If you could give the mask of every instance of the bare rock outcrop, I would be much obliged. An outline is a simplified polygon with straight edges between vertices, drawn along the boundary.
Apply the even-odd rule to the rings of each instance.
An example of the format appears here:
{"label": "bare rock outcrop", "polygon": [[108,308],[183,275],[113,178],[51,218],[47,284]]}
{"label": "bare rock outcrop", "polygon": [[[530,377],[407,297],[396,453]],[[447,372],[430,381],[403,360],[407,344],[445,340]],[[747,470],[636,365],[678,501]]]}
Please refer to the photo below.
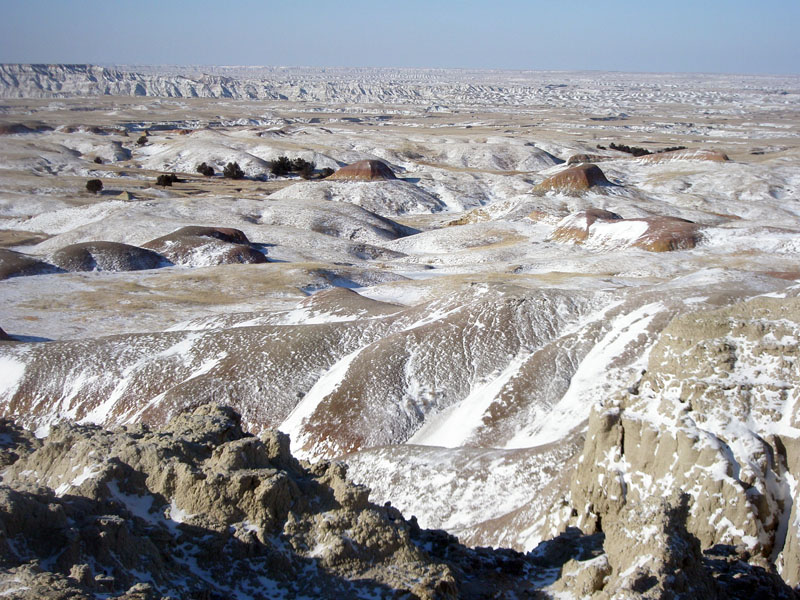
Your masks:
{"label": "bare rock outcrop", "polygon": [[143,244],[143,248],[155,251],[175,264],[191,266],[207,266],[225,264],[249,264],[264,263],[268,261],[263,253],[257,250],[242,231],[231,228],[196,226],[185,226],[169,234]]}
{"label": "bare rock outcrop", "polygon": [[607,185],[611,185],[600,168],[596,165],[592,164],[583,164],[571,167],[547,178],[535,187],[535,191],[548,191],[552,190],[570,193],[578,193],[583,192],[594,186]]}
{"label": "bare rock outcrop", "polygon": [[53,264],[67,271],[130,271],[152,269],[167,265],[168,261],[162,256],[151,250],[121,243],[104,241],[95,241],[73,244],[60,249],[51,255],[50,260]]}
{"label": "bare rock outcrop", "polygon": [[378,181],[393,180],[397,178],[391,168],[383,162],[378,160],[361,160],[343,167],[331,175],[326,179],[331,180],[360,181]]}
{"label": "bare rock outcrop", "polygon": [[[619,590],[637,590],[647,597],[659,597],[658,590],[670,589],[678,597],[797,597],[788,587],[800,584],[796,472],[800,472],[800,416],[795,405],[800,394],[800,352],[796,341],[800,335],[800,298],[761,297],[721,309],[678,316],[668,325],[650,354],[647,371],[632,387],[592,413],[583,452],[571,489],[571,502],[577,514],[573,524],[587,532],[604,531],[607,559],[611,568],[600,597],[634,597]],[[714,578],[714,594],[707,577],[693,568],[699,561]]]}
{"label": "bare rock outcrop", "polygon": [[613,212],[592,208],[565,217],[556,226],[551,236],[554,241],[575,243],[607,248],[636,247],[655,252],[661,252],[694,248],[701,240],[701,226],[688,220],[666,216],[626,219]]}
{"label": "bare rock outcrop", "polygon": [[6,419],[0,422],[0,454],[7,464],[0,487],[0,594],[15,594],[15,598],[92,598],[99,594],[128,599],[245,597],[249,598],[304,597],[327,598],[362,597],[436,599],[485,597],[488,592],[504,594],[513,589],[527,598],[534,588],[533,561],[514,551],[469,550],[443,531],[421,531],[413,518],[407,521],[395,508],[369,503],[369,489],[348,482],[343,463],[300,464],[289,452],[288,436],[271,430],[257,437],[243,433],[237,412],[217,405],[203,405],[177,416],[160,432],[138,425],[113,431],[65,422],[54,428],[46,439],[38,440]]}

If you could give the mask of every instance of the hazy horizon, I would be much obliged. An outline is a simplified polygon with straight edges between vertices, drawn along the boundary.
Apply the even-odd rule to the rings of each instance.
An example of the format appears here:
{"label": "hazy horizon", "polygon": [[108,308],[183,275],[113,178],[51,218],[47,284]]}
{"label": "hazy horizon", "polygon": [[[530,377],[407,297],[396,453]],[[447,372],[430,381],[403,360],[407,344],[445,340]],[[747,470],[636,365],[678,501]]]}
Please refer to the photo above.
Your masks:
{"label": "hazy horizon", "polygon": [[651,73],[763,74],[800,75],[800,45],[793,27],[800,21],[800,1],[774,0],[757,7],[741,0],[713,0],[700,5],[684,0],[677,0],[666,5],[645,5],[627,0],[564,5],[508,0],[492,3],[443,1],[433,5],[416,0],[393,5],[351,0],[332,7],[329,3],[309,2],[301,6],[288,3],[264,3],[242,0],[220,5],[204,0],[191,3],[182,0],[164,5],[148,0],[132,5],[87,1],[68,3],[43,0],[24,2],[3,0],[4,21],[0,25],[0,59],[1,63],[196,66],[259,66],[560,71],[601,71]]}

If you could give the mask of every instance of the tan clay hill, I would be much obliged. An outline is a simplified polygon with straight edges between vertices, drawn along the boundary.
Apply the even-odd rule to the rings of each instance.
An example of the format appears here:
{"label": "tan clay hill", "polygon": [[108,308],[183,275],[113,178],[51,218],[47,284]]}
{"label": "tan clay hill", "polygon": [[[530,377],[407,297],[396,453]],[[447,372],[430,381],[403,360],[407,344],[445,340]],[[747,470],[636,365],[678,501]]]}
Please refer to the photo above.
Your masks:
{"label": "tan clay hill", "polygon": [[331,180],[366,181],[374,181],[393,180],[397,178],[391,168],[380,160],[363,160],[344,166],[326,179]]}
{"label": "tan clay hill", "polygon": [[600,168],[593,164],[584,164],[571,167],[542,181],[535,189],[542,191],[556,190],[554,191],[579,192],[585,191],[592,187],[600,185],[611,185]]}

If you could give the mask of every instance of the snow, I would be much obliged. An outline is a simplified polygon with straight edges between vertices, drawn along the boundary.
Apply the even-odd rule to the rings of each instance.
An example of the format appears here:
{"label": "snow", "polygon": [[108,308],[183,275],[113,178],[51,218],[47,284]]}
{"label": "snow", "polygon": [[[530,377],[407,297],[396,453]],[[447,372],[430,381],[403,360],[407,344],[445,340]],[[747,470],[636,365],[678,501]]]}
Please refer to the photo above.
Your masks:
{"label": "snow", "polygon": [[335,363],[327,372],[322,375],[277,429],[289,435],[291,440],[291,452],[297,456],[304,457],[303,445],[306,439],[302,429],[305,421],[313,417],[313,413],[329,394],[337,389],[351,364],[360,353],[365,350],[366,346],[348,354]]}
{"label": "snow", "polygon": [[0,355],[0,398],[10,399],[15,393],[25,374],[26,364],[16,358],[6,355]]}
{"label": "snow", "polygon": [[524,352],[511,360],[506,368],[480,385],[475,386],[463,400],[439,413],[428,417],[422,427],[409,439],[407,443],[451,448],[466,445],[476,430],[482,426],[489,408],[503,388],[517,373],[528,357],[528,353]]}

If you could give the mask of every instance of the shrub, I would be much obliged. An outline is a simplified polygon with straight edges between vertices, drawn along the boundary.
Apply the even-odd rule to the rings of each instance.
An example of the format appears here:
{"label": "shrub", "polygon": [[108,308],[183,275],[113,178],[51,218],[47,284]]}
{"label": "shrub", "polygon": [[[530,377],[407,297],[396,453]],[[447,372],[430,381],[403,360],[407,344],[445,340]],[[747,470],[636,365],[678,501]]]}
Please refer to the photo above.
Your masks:
{"label": "shrub", "polygon": [[196,167],[196,171],[207,177],[214,176],[214,169],[210,166],[203,162]]}
{"label": "shrub", "polygon": [[236,180],[244,178],[244,173],[240,167],[237,162],[230,162],[223,168],[223,174],[225,178],[235,179]]}
{"label": "shrub", "polygon": [[139,137],[137,141],[137,145],[141,146],[146,144],[148,141],[148,137],[145,135],[143,135]]}
{"label": "shrub", "polygon": [[96,164],[103,164],[103,161],[101,157],[97,156],[96,156],[93,161]]}
{"label": "shrub", "polygon": [[331,175],[335,172],[333,168],[327,167],[323,169],[322,169],[320,173],[320,178],[324,179],[325,178],[329,177]]}
{"label": "shrub", "polygon": [[97,179],[92,179],[87,181],[86,186],[87,191],[96,194],[100,192],[103,188],[102,180]]}
{"label": "shrub", "polygon": [[271,173],[276,176],[284,176],[291,172],[293,166],[293,162],[289,158],[285,156],[281,156],[271,163]]}
{"label": "shrub", "polygon": [[157,185],[164,187],[172,186],[173,183],[181,182],[174,173],[171,174],[165,174],[159,175],[156,181]]}

